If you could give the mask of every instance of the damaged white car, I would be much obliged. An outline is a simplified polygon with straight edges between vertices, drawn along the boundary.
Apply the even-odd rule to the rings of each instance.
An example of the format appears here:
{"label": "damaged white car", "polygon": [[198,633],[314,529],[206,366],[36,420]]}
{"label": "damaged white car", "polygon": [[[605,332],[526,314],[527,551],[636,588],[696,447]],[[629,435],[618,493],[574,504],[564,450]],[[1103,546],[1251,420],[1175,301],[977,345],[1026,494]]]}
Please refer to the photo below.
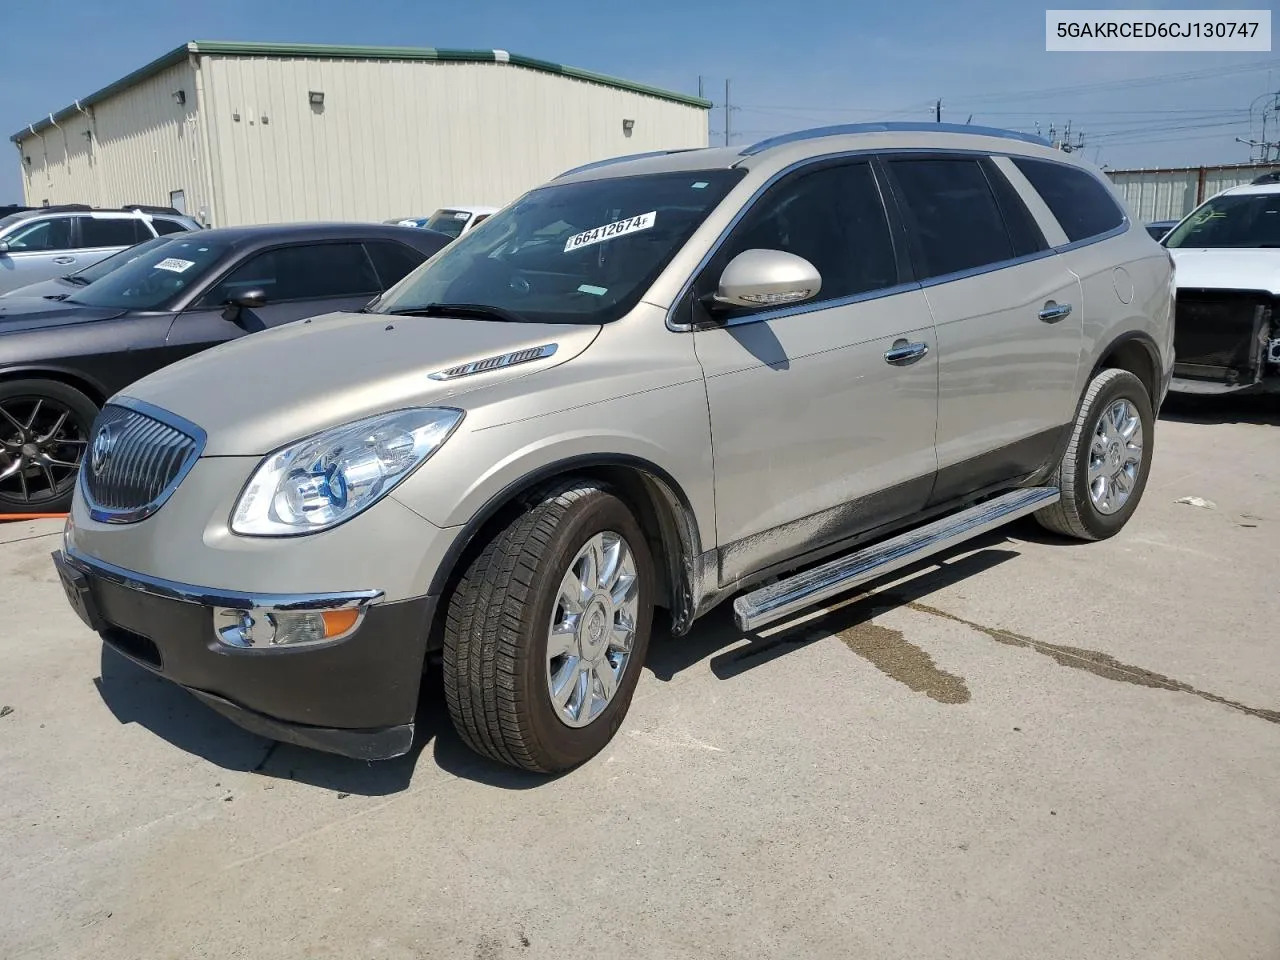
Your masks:
{"label": "damaged white car", "polygon": [[1171,391],[1192,394],[1280,393],[1280,179],[1273,174],[1258,178],[1252,184],[1231,188],[1212,197],[1184,219],[1163,241],[1176,263],[1175,366]]}

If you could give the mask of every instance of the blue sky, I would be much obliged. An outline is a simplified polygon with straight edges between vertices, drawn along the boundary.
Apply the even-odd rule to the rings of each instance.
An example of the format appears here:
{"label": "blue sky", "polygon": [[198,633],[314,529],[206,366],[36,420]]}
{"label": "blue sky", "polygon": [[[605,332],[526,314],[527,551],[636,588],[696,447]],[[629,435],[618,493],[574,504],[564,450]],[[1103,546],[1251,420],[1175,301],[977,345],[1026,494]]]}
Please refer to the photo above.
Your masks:
{"label": "blue sky", "polygon": [[[734,143],[808,126],[855,120],[932,118],[935,97],[944,100],[944,119],[1029,130],[1072,122],[1073,132],[1083,132],[1087,158],[1115,167],[1247,161],[1250,150],[1232,138],[1251,135],[1247,109],[1255,97],[1280,88],[1280,48],[1270,53],[1085,54],[1044,52],[1044,5],[1008,0],[980,4],[940,0],[901,0],[880,4],[818,0],[662,1],[618,4],[599,0],[474,0],[464,3],[394,0],[226,0],[189,4],[136,0],[107,5],[98,0],[62,0],[56,3],[11,1],[0,7],[0,131],[6,138],[36,118],[56,111],[188,40],[253,40],[504,49],[687,92],[696,92],[700,73],[716,106],[710,117],[714,142],[724,142],[724,79],[730,77]],[[17,150],[0,150],[0,204],[21,199]],[[1267,7],[1256,0],[1198,1],[1195,9]],[[1081,7],[1188,7],[1184,5],[1091,2]],[[1280,136],[1280,114],[1276,114],[1269,138]]]}

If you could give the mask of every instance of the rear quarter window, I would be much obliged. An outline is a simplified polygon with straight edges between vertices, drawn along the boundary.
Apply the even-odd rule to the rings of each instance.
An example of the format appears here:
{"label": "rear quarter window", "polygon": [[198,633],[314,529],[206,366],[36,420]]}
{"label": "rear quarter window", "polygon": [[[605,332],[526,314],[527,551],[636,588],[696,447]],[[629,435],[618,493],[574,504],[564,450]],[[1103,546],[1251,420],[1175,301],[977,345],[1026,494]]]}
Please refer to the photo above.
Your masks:
{"label": "rear quarter window", "polygon": [[1084,170],[1051,161],[1014,157],[1012,161],[1041,197],[1059,223],[1070,242],[1090,239],[1122,225],[1124,221],[1124,212],[1107,188],[1093,176]]}

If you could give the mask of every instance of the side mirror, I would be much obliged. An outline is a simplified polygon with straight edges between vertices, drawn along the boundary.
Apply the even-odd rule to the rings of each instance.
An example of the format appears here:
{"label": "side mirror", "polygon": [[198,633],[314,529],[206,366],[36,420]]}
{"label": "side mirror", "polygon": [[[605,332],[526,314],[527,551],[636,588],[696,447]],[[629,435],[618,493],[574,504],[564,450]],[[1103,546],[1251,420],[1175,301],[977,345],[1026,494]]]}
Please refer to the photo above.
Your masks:
{"label": "side mirror", "polygon": [[816,296],[821,288],[821,277],[817,269],[808,261],[796,255],[773,249],[750,249],[739,254],[731,260],[722,273],[717,290],[710,298],[709,307],[713,310],[717,307],[740,307],[757,308],[781,306],[806,301]]}
{"label": "side mirror", "polygon": [[222,315],[227,321],[239,323],[241,318],[241,311],[246,308],[251,309],[263,306],[267,303],[267,297],[264,290],[257,288],[252,288],[226,301]]}
{"label": "side mirror", "polygon": [[6,241],[0,240],[0,255],[4,255],[9,253],[10,249],[9,243]]}

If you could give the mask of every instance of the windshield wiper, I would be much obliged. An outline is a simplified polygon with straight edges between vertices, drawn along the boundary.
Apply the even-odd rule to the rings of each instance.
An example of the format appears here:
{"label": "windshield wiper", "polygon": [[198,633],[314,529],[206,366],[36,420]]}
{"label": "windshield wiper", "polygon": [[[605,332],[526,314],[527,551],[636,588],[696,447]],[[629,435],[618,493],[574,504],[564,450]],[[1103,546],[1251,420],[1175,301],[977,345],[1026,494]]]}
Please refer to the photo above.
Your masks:
{"label": "windshield wiper", "polygon": [[519,314],[501,307],[479,304],[430,303],[420,307],[384,311],[389,315],[434,317],[447,316],[467,317],[521,323],[527,322],[525,318]]}
{"label": "windshield wiper", "polygon": [[75,285],[87,285],[90,281],[76,274],[68,275],[60,278]]}

